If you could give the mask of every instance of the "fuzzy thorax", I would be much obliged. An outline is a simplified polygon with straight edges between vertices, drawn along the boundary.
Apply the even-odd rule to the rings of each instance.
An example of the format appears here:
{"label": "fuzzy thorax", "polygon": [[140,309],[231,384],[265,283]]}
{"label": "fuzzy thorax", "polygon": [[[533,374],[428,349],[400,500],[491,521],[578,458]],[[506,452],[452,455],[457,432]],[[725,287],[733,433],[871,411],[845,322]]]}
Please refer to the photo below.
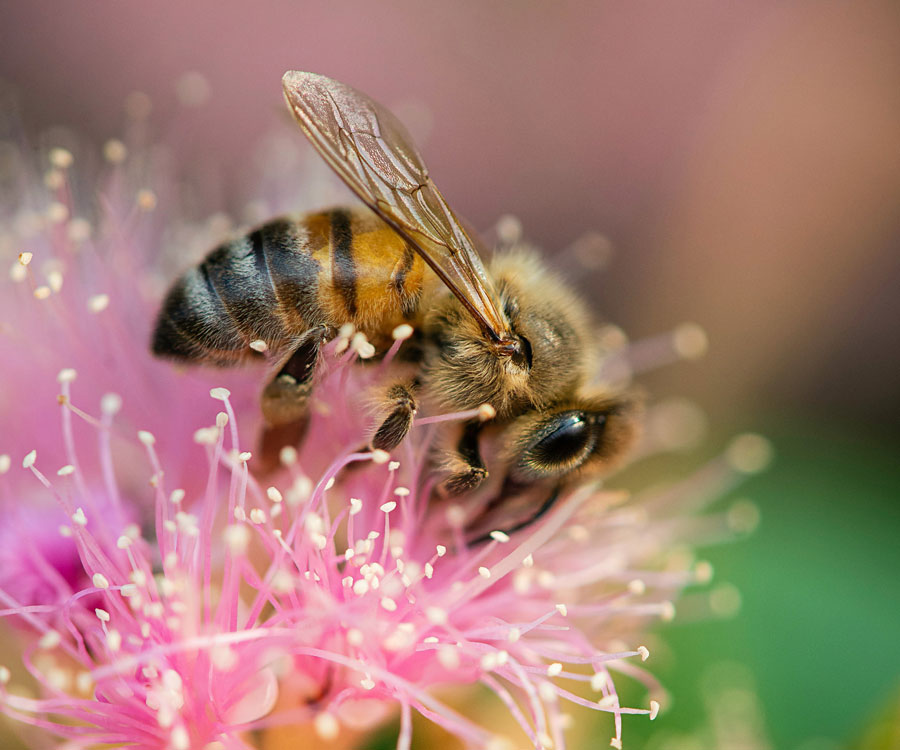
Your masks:
{"label": "fuzzy thorax", "polygon": [[489,268],[499,294],[501,309],[508,319],[513,333],[527,341],[531,351],[529,366],[522,366],[509,357],[497,356],[478,324],[454,296],[448,295],[433,307],[426,320],[426,334],[434,344],[427,356],[424,378],[430,391],[445,408],[468,409],[483,403],[490,403],[502,418],[528,408],[542,408],[573,393],[583,380],[590,352],[588,315],[572,291],[549,271],[534,254],[522,250],[496,256]]}

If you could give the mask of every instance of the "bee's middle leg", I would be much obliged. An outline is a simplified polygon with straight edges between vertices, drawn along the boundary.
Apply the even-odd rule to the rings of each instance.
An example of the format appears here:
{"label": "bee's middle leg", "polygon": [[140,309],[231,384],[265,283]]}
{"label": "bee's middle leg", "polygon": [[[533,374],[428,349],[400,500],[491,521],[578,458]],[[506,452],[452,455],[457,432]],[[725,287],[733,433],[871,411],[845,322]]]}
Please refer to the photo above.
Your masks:
{"label": "bee's middle leg", "polygon": [[482,425],[478,420],[466,424],[463,434],[454,452],[451,456],[449,464],[450,476],[441,484],[441,491],[446,496],[455,496],[478,488],[488,478],[488,472],[485,466],[479,450],[478,440]]}
{"label": "bee's middle leg", "polygon": [[264,423],[261,439],[261,463],[264,470],[277,467],[280,450],[285,446],[298,444],[304,436],[308,419],[308,403],[312,390],[314,372],[321,346],[327,338],[327,330],[323,325],[308,332],[300,344],[271,381],[264,388],[261,399],[261,407]]}
{"label": "bee's middle leg", "polygon": [[388,413],[377,429],[371,441],[371,448],[390,451],[402,442],[411,428],[418,406],[415,394],[416,380],[406,382],[398,382],[388,388],[386,395]]}

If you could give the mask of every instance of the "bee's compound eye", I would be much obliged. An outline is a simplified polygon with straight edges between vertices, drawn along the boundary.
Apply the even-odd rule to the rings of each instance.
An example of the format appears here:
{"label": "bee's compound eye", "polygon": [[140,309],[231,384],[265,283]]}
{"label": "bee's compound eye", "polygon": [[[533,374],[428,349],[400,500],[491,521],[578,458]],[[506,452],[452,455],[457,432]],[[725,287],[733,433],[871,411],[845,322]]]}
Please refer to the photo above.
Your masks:
{"label": "bee's compound eye", "polygon": [[576,412],[560,415],[544,428],[542,436],[524,454],[521,466],[525,473],[541,476],[547,476],[574,468],[581,464],[593,448],[595,441],[595,431],[584,413]]}

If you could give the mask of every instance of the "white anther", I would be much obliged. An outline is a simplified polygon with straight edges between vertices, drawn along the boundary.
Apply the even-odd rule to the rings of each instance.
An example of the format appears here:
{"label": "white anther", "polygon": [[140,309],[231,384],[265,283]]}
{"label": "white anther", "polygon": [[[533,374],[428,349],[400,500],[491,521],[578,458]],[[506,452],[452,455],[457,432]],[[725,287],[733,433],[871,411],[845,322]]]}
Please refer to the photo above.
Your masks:
{"label": "white anther", "polygon": [[101,573],[95,573],[92,577],[92,582],[95,587],[104,590],[109,588],[109,582],[107,578]]}
{"label": "white anther", "polygon": [[392,334],[392,338],[395,340],[405,340],[409,338],[413,335],[414,331],[413,327],[408,324],[402,324],[393,329]]}
{"label": "white anther", "polygon": [[643,646],[638,646],[636,649],[640,656],[642,661],[646,661],[649,657],[650,653],[647,647]]}
{"label": "white anther", "polygon": [[137,434],[140,442],[146,446],[151,446],[155,444],[155,436],[151,432],[144,430],[140,430]]}
{"label": "white anther", "polygon": [[210,396],[214,399],[218,400],[223,401],[227,400],[230,396],[230,392],[227,388],[221,387],[215,387],[210,390]]}
{"label": "white anther", "polygon": [[102,413],[108,416],[113,416],[121,410],[123,401],[120,395],[113,393],[107,393],[102,396],[100,404]]}
{"label": "white anther", "polygon": [[253,350],[260,353],[267,351],[268,347],[267,343],[263,339],[258,339],[250,342],[249,347]]}
{"label": "white anther", "polygon": [[478,416],[480,421],[488,421],[494,419],[496,416],[496,411],[494,407],[487,403],[483,403],[478,408]]}
{"label": "white anther", "polygon": [[30,469],[34,464],[36,460],[36,450],[31,450],[24,458],[22,464],[23,468]]}
{"label": "white anther", "polygon": [[494,540],[500,543],[507,543],[510,539],[509,535],[504,532],[499,530],[494,531],[490,532],[490,537]]}
{"label": "white anther", "polygon": [[57,378],[58,383],[70,383],[74,381],[77,377],[77,373],[75,369],[69,368],[65,368],[58,373]]}
{"label": "white anther", "polygon": [[557,676],[562,673],[563,667],[562,663],[558,662],[554,662],[547,667],[547,674],[552,677]]}

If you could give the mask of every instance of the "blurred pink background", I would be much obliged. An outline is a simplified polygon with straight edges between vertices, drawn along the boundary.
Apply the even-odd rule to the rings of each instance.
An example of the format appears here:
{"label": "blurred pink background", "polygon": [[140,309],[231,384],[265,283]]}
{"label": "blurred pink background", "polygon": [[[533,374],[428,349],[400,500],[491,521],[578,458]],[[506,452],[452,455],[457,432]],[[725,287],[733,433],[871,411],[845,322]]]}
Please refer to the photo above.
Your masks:
{"label": "blurred pink background", "polygon": [[436,181],[458,211],[483,228],[507,211],[521,218],[527,235],[554,253],[588,230],[603,231],[616,251],[610,270],[583,283],[602,312],[636,335],[653,333],[682,320],[696,320],[709,330],[712,346],[707,362],[686,372],[681,364],[651,388],[692,393],[723,423],[752,426],[753,412],[805,411],[895,426],[900,408],[900,389],[896,388],[900,217],[900,13],[895,3],[755,3],[457,2],[224,3],[207,0],[166,4],[112,2],[60,3],[4,3],[5,36],[0,75],[16,88],[27,125],[33,131],[65,123],[102,140],[121,133],[123,101],[130,91],[145,91],[153,101],[152,124],[162,135],[177,116],[175,81],[187,71],[199,71],[211,85],[212,98],[192,114],[180,148],[193,159],[219,165],[223,207],[240,194],[253,141],[283,117],[279,80],[284,69],[310,69],[343,80],[422,122],[432,115],[424,150]]}

